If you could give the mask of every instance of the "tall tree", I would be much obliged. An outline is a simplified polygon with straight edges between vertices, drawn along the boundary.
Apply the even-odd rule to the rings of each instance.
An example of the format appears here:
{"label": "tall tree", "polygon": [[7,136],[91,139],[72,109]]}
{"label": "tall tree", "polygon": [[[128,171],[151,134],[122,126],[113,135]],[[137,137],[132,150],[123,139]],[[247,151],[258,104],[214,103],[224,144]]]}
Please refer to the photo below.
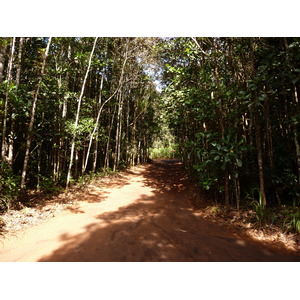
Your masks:
{"label": "tall tree", "polygon": [[26,149],[24,161],[22,174],[21,181],[21,189],[24,189],[26,181],[26,176],[28,163],[30,155],[30,148],[32,140],[32,135],[34,122],[38,99],[40,88],[42,83],[43,77],[45,71],[46,61],[49,52],[51,41],[51,36],[48,40],[46,49],[43,55],[43,59],[42,64],[40,75],[36,88],[33,98],[33,104],[32,102],[30,121],[28,127],[27,137],[26,142]]}
{"label": "tall tree", "polygon": [[[264,175],[264,169],[263,152],[262,148],[261,131],[259,115],[258,107],[259,109],[259,103],[257,97],[257,92],[255,89],[254,94],[254,103],[253,107],[254,125],[256,141],[257,157],[258,166],[259,174],[259,178],[260,192],[262,196],[262,202],[264,206],[267,204],[266,196],[265,192]],[[254,43],[253,38],[250,38],[250,59],[251,77],[253,81],[255,81],[256,73],[255,75],[254,56]]]}
{"label": "tall tree", "polygon": [[70,160],[68,170],[66,186],[68,188],[71,178],[71,172],[73,163],[74,155],[75,144],[77,133],[77,129],[79,120],[81,105],[82,99],[84,92],[88,75],[89,73],[93,55],[96,45],[98,38],[96,37],[94,41],[93,47],[92,50],[90,54],[88,65],[85,76],[83,81],[80,95],[78,100],[77,111],[74,126],[74,131],[72,140],[71,145],[71,149]]}
{"label": "tall tree", "polygon": [[7,116],[8,110],[9,96],[10,86],[12,78],[12,70],[14,55],[16,38],[13,38],[11,48],[8,64],[7,79],[5,98],[4,111],[3,121],[2,134],[2,147],[1,156],[3,161],[7,160],[6,156],[7,148],[6,134],[7,128]]}

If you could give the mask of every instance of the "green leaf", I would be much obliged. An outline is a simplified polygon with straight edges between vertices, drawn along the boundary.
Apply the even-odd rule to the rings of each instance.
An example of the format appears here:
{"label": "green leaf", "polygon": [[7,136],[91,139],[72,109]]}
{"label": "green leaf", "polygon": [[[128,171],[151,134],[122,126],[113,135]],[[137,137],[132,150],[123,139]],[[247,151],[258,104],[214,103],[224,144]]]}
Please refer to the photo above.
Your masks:
{"label": "green leaf", "polygon": [[242,160],[241,160],[237,158],[236,160],[237,164],[238,167],[242,167]]}
{"label": "green leaf", "polygon": [[300,78],[296,77],[291,80],[294,85],[299,79]]}

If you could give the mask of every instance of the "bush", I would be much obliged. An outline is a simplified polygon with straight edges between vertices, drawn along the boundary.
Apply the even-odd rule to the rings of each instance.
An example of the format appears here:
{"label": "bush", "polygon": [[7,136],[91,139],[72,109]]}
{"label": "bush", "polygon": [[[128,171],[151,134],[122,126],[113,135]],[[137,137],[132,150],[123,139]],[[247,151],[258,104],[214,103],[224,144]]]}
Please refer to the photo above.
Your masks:
{"label": "bush", "polygon": [[61,189],[55,182],[51,177],[47,177],[40,174],[39,174],[35,176],[38,178],[39,178],[39,183],[37,187],[39,191],[40,189],[46,193],[50,193],[49,194],[57,192]]}
{"label": "bush", "polygon": [[150,157],[151,159],[155,159],[166,158],[173,159],[177,157],[178,157],[178,151],[176,150],[172,147],[161,147],[159,148],[152,148],[150,151]]}
{"label": "bush", "polygon": [[257,221],[259,222],[259,227],[261,228],[264,221],[266,221],[267,217],[267,212],[266,208],[263,203],[262,198],[262,194],[259,188],[257,187],[253,187],[250,192],[246,194],[246,199],[252,201],[250,204],[254,209]]}
{"label": "bush", "polygon": [[283,227],[287,228],[286,229],[286,231],[293,231],[297,233],[300,233],[300,209],[296,207],[296,208],[285,209],[283,212],[284,216]]}
{"label": "bush", "polygon": [[0,195],[1,193],[0,200],[0,211],[4,211],[10,209],[13,203],[13,202],[18,196],[20,192],[20,184],[21,178],[13,173],[13,171],[7,163],[2,162],[0,166]]}

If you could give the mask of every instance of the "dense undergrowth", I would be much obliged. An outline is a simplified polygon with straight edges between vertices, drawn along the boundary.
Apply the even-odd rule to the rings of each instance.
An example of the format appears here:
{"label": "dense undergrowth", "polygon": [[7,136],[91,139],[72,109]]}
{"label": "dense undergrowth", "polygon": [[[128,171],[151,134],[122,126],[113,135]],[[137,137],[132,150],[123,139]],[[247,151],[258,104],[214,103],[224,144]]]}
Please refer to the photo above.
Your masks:
{"label": "dense undergrowth", "polygon": [[[0,214],[10,210],[17,209],[22,209],[30,204],[33,198],[45,199],[45,200],[49,199],[54,196],[66,192],[65,181],[60,184],[55,182],[47,177],[41,178],[40,184],[37,189],[29,189],[21,191],[19,187],[20,182],[20,178],[13,175],[10,177],[3,177],[8,179],[2,181],[1,184],[0,209]],[[105,169],[94,173],[90,172],[82,176],[80,176],[77,180],[73,179],[69,188],[68,187],[68,191],[74,191],[83,189],[93,181],[102,178],[115,175],[119,173],[122,169],[114,171],[110,169]],[[12,174],[11,171],[8,171],[9,174]]]}

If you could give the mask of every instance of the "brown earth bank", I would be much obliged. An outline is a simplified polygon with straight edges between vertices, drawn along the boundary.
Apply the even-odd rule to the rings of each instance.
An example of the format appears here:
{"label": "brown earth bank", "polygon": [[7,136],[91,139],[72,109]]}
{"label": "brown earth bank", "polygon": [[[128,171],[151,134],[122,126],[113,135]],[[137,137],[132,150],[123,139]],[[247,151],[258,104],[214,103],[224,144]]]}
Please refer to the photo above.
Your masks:
{"label": "brown earth bank", "polygon": [[191,205],[192,201],[191,184],[188,180],[181,162],[176,160],[155,160],[153,163],[132,168],[116,178],[91,184],[88,189],[76,203],[61,211],[54,217],[45,222],[17,232],[13,235],[5,235],[0,241],[0,261],[83,262],[154,262],[158,261],[165,262],[205,262],[212,261],[216,262],[273,261],[300,261],[299,251],[291,251],[275,241],[259,241],[242,232],[232,230],[223,224],[204,218],[203,210],[196,209]]}

